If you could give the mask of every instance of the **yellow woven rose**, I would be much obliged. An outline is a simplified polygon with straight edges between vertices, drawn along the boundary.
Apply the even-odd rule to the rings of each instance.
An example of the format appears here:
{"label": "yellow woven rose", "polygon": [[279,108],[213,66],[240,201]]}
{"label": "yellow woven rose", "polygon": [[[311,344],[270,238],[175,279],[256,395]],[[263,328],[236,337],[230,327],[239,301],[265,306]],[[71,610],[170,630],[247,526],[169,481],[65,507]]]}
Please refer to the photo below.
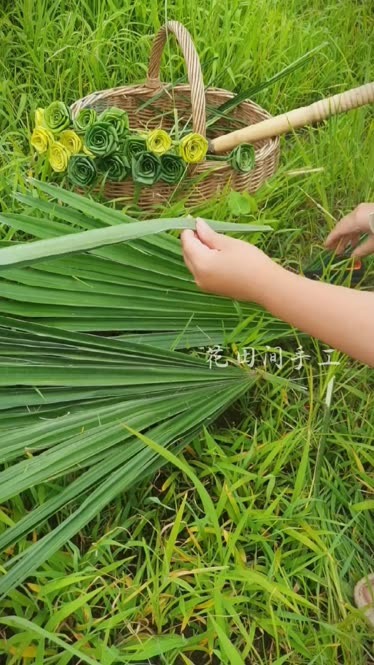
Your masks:
{"label": "yellow woven rose", "polygon": [[190,133],[183,138],[180,142],[179,147],[179,153],[182,158],[185,162],[193,164],[201,162],[204,160],[208,149],[208,141],[204,137],[197,133]]}
{"label": "yellow woven rose", "polygon": [[42,127],[38,127],[34,129],[34,130],[31,136],[30,143],[39,154],[45,153],[54,140],[52,133],[48,130]]}
{"label": "yellow woven rose", "polygon": [[37,128],[41,127],[45,127],[45,125],[44,116],[45,112],[43,108],[37,108],[35,112],[35,127]]}
{"label": "yellow woven rose", "polygon": [[171,137],[167,133],[167,132],[161,129],[155,129],[149,133],[146,137],[147,150],[159,156],[167,152],[171,148],[172,144]]}
{"label": "yellow woven rose", "polygon": [[50,145],[48,154],[49,162],[52,168],[56,172],[64,172],[67,168],[70,156],[70,154],[66,147],[60,142],[56,141]]}
{"label": "yellow woven rose", "polygon": [[82,140],[75,131],[71,130],[65,130],[60,134],[59,142],[64,145],[71,155],[77,154],[81,152],[82,148]]}

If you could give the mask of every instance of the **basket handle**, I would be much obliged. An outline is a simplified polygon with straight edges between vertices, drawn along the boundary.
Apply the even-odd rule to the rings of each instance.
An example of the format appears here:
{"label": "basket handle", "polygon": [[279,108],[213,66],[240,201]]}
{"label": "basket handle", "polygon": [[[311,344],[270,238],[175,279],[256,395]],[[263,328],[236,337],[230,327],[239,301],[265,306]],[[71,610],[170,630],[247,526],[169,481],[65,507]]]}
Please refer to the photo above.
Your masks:
{"label": "basket handle", "polygon": [[205,137],[206,130],[205,92],[202,72],[199,58],[190,34],[186,28],[180,23],[176,21],[168,21],[159,31],[154,41],[151,53],[147,80],[145,85],[150,88],[157,89],[162,87],[159,76],[160,72],[161,59],[167,36],[169,32],[174,34],[181,48],[187,66],[188,78],[191,94],[192,115],[193,123],[193,130]]}
{"label": "basket handle", "polygon": [[263,139],[274,137],[289,132],[294,129],[315,123],[337,114],[374,102],[374,81],[358,87],[335,95],[316,102],[308,106],[299,108],[265,120],[247,127],[213,139],[210,144],[210,151],[218,154],[232,149],[242,143],[251,143]]}

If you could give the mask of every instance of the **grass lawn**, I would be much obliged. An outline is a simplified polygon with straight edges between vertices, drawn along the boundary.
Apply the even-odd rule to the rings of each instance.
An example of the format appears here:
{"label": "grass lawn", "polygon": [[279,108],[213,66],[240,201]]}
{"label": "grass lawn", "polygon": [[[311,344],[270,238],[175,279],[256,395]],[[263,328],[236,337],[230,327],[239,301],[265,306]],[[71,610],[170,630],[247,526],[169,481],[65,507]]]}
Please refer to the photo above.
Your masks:
{"label": "grass lawn", "polygon": [[[304,390],[296,391],[285,381],[283,387],[276,381],[259,382],[212,426],[202,432],[161,470],[112,502],[71,541],[41,566],[26,582],[0,600],[0,663],[6,665],[41,665],[145,663],[156,665],[268,665],[372,665],[372,634],[362,614],[353,605],[354,583],[374,569],[373,474],[374,404],[372,371],[336,352],[328,366],[325,346],[296,333],[284,343],[283,367],[276,367],[268,352],[266,365],[270,374],[294,382]],[[180,20],[191,32],[201,58],[205,84],[240,91],[265,81],[311,49],[325,44],[306,65],[255,96],[254,101],[276,114],[373,80],[373,18],[371,1],[333,0],[169,0],[2,0],[0,7],[0,208],[7,212],[21,209],[11,192],[23,188],[30,165],[28,139],[34,110],[58,98],[70,103],[92,91],[144,80],[153,36],[166,18]],[[374,200],[374,128],[372,108],[365,107],[282,139],[280,171],[252,198],[251,213],[240,215],[230,194],[203,206],[198,212],[217,220],[250,222],[271,220],[274,232],[257,239],[262,248],[285,265],[299,271],[317,255],[334,222],[361,202]],[[59,481],[52,478],[0,506],[0,533],[52,495]],[[176,80],[185,75],[182,57],[172,41],[163,60],[163,79]],[[40,532],[32,533],[1,554],[0,567],[36,540]],[[367,260],[363,288],[373,288],[373,260]],[[0,242],[10,242],[15,232],[0,226]],[[300,345],[308,357],[299,369],[296,361]],[[267,348],[257,349],[256,366],[262,366]],[[55,527],[60,514],[42,532]]]}

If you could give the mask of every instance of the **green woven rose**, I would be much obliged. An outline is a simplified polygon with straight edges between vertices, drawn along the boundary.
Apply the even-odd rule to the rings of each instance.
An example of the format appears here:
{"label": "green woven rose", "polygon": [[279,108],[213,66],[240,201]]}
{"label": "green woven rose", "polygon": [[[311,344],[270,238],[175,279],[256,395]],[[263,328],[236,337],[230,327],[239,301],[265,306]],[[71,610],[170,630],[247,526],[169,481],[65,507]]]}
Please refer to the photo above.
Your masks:
{"label": "green woven rose", "polygon": [[132,177],[134,182],[141,185],[152,186],[158,181],[161,173],[161,162],[159,158],[152,153],[147,152],[143,152],[132,158]]}
{"label": "green woven rose", "polygon": [[115,129],[109,122],[96,121],[87,131],[85,135],[85,147],[95,155],[102,157],[110,154],[118,150],[118,146],[119,144],[117,134]]}
{"label": "green woven rose", "polygon": [[186,170],[186,166],[184,162],[181,158],[176,155],[172,154],[165,154],[161,156],[161,172],[160,179],[164,182],[168,184],[173,185],[179,183],[183,178],[185,174]]}
{"label": "green woven rose", "polygon": [[82,154],[78,155],[75,155],[70,158],[68,165],[68,176],[69,180],[73,185],[81,187],[87,187],[93,184],[97,176],[97,169],[94,160],[87,156]]}
{"label": "green woven rose", "polygon": [[145,138],[138,135],[130,135],[125,138],[123,148],[124,153],[126,156],[130,164],[132,163],[132,158],[138,155],[143,152],[147,152],[146,142]]}
{"label": "green woven rose", "polygon": [[61,132],[69,126],[71,121],[70,112],[66,105],[60,101],[54,101],[45,109],[44,118],[44,122],[47,128],[48,129],[55,134],[59,134]]}
{"label": "green woven rose", "polygon": [[97,114],[95,110],[91,108],[84,108],[79,111],[77,115],[73,119],[73,124],[75,131],[79,134],[83,134],[96,122],[97,118]]}
{"label": "green woven rose", "polygon": [[125,136],[129,131],[129,121],[128,114],[123,110],[115,107],[111,107],[103,111],[99,117],[99,122],[107,122],[112,125],[115,129],[117,133],[118,138]]}
{"label": "green woven rose", "polygon": [[253,169],[255,162],[255,152],[253,146],[248,144],[241,144],[234,149],[231,153],[228,160],[232,168],[240,172],[246,173]]}
{"label": "green woven rose", "polygon": [[119,182],[125,179],[129,172],[129,165],[127,160],[125,156],[119,153],[114,153],[110,155],[102,158],[98,162],[98,168],[100,172],[104,173],[107,179],[115,182]]}

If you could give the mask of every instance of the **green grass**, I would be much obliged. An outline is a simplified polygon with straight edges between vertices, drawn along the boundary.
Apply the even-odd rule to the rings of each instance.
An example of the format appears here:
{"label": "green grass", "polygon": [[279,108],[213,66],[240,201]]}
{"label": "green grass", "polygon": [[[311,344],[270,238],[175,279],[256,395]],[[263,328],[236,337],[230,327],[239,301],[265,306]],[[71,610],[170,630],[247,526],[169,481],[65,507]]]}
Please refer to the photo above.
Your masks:
{"label": "green grass", "polygon": [[[260,665],[370,665],[371,633],[362,615],[353,607],[352,586],[373,567],[374,524],[372,519],[374,412],[372,371],[337,354],[340,365],[328,368],[317,365],[324,359],[322,344],[303,339],[304,350],[312,356],[305,369],[297,373],[289,354],[279,376],[296,380],[307,390],[297,394],[272,382],[261,383],[238,402],[213,428],[201,433],[185,451],[135,491],[117,498],[86,528],[0,604],[0,662],[9,665],[95,662],[109,665],[118,663]],[[165,4],[159,0],[131,2],[127,0],[4,0],[0,10],[0,203],[4,212],[20,209],[10,194],[23,186],[30,165],[27,140],[32,110],[58,97],[69,103],[91,91],[144,79],[152,37],[165,18]],[[373,79],[371,1],[231,0],[175,0],[167,4],[168,17],[181,20],[190,29],[201,57],[206,83],[239,91],[266,80],[312,48],[327,42],[310,63],[256,96],[255,100],[275,114]],[[374,132],[372,109],[366,108],[333,118],[322,126],[282,139],[282,161],[277,175],[257,193],[243,222],[275,220],[275,233],[261,238],[262,247],[282,263],[298,269],[315,255],[335,220],[363,200],[373,200]],[[55,493],[57,479],[22,493],[0,509],[0,522],[5,528]],[[230,222],[239,219],[229,195],[199,209],[206,217]],[[179,51],[171,44],[162,63],[165,80],[185,75]],[[328,382],[335,378],[330,410],[325,405]],[[0,230],[0,238],[8,242],[15,232],[4,226]],[[373,264],[369,260],[365,286],[372,286]],[[23,551],[36,534],[20,542],[18,551]],[[295,352],[299,341],[286,343],[290,354]],[[2,563],[15,554],[8,549]],[[67,507],[59,520],[70,515]]]}

